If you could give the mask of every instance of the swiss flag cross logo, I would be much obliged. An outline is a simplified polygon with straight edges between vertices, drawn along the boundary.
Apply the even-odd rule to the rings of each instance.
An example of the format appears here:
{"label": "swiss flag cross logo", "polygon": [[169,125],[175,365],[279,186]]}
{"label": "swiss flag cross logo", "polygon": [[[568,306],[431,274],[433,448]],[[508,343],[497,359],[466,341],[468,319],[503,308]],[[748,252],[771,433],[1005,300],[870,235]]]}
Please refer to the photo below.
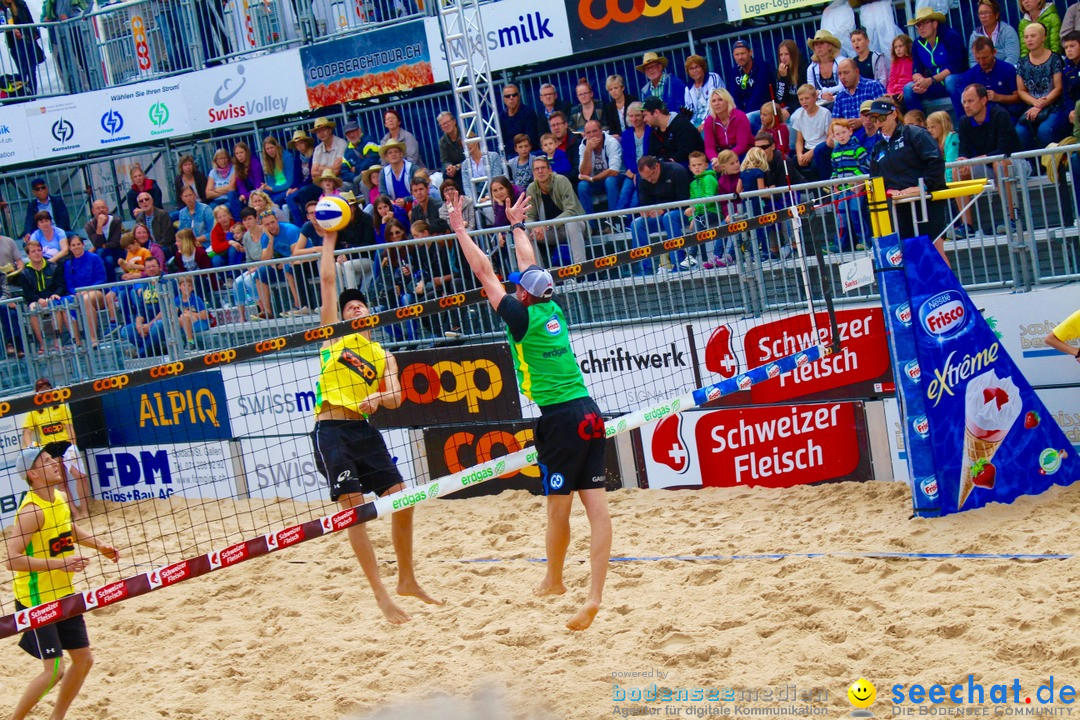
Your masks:
{"label": "swiss flag cross logo", "polygon": [[690,465],[689,451],[682,437],[682,414],[674,414],[663,418],[657,425],[652,438],[652,457],[655,462],[668,466],[678,474],[684,474]]}
{"label": "swiss flag cross logo", "polygon": [[26,630],[29,626],[29,619],[27,611],[23,611],[18,613],[15,617],[16,626],[17,630]]}
{"label": "swiss flag cross logo", "polygon": [[705,363],[708,370],[719,375],[724,379],[733,378],[739,371],[739,363],[731,344],[731,332],[729,326],[723,325],[714,330],[707,343],[705,353]]}

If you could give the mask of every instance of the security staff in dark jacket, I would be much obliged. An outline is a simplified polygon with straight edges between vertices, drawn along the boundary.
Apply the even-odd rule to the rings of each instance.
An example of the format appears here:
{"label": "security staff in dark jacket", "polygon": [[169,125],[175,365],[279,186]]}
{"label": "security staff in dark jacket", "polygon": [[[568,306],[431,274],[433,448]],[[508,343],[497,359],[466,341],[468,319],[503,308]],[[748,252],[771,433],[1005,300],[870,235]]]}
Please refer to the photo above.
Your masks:
{"label": "security staff in dark jacket", "polygon": [[[888,196],[894,198],[910,197],[918,194],[920,177],[924,182],[924,188],[928,193],[946,188],[944,156],[930,133],[920,127],[903,125],[899,112],[891,100],[880,99],[874,101],[870,109],[870,117],[878,125],[880,138],[871,152],[871,175],[883,177]],[[901,238],[909,238],[921,234],[929,235],[948,264],[943,248],[944,240],[943,234],[948,224],[948,200],[927,201],[927,219],[916,227],[912,214],[912,205],[904,204],[896,209],[897,231]]]}

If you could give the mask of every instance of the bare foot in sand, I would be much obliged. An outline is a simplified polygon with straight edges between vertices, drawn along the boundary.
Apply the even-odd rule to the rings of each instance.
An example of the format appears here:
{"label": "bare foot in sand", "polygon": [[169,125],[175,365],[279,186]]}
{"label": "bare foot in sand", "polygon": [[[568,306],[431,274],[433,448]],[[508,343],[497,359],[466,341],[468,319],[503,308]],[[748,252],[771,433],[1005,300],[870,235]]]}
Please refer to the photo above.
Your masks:
{"label": "bare foot in sand", "polygon": [[545,577],[539,587],[534,591],[534,595],[538,597],[542,597],[554,595],[562,595],[566,593],[566,588],[562,582],[554,582]]}
{"label": "bare foot in sand", "polygon": [[395,625],[400,625],[411,620],[410,616],[398,606],[388,596],[383,599],[377,599],[377,604],[388,622]]}
{"label": "bare foot in sand", "polygon": [[437,600],[429,595],[416,583],[398,583],[396,591],[399,596],[409,596],[418,598],[425,603],[440,606],[445,604],[445,600]]}
{"label": "bare foot in sand", "polygon": [[599,603],[590,600],[586,602],[576,615],[566,624],[567,628],[573,631],[581,631],[586,629],[591,625],[599,610]]}

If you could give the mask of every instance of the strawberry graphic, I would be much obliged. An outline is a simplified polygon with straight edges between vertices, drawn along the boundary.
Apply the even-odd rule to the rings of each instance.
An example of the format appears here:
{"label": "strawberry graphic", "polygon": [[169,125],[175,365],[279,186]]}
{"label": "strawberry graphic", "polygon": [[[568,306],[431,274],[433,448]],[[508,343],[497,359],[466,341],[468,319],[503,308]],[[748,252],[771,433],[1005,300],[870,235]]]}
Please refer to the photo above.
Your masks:
{"label": "strawberry graphic", "polygon": [[991,489],[995,486],[996,469],[994,465],[985,459],[979,459],[972,467],[971,473],[972,477],[972,483],[976,486]]}
{"label": "strawberry graphic", "polygon": [[1033,410],[1026,413],[1024,421],[1024,427],[1027,429],[1033,429],[1039,425],[1041,419],[1039,415],[1036,411]]}

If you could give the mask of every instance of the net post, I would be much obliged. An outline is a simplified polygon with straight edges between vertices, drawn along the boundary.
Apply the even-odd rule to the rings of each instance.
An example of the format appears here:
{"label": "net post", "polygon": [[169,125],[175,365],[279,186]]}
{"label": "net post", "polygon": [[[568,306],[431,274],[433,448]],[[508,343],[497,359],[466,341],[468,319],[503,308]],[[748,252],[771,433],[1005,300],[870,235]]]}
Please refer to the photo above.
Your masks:
{"label": "net post", "polygon": [[883,178],[877,177],[865,183],[868,197],[868,208],[874,237],[885,237],[893,233],[891,218],[888,207],[887,198]]}

